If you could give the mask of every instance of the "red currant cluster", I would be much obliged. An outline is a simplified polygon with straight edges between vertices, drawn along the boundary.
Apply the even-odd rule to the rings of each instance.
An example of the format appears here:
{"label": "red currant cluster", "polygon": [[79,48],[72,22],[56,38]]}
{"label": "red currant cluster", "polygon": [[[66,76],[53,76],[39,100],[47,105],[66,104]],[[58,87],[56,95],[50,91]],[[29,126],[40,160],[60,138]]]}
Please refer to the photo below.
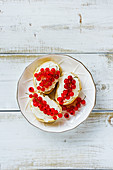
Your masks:
{"label": "red currant cluster", "polygon": [[37,90],[40,90],[44,92],[45,90],[45,88],[47,88],[52,85],[52,83],[56,80],[54,79],[58,79],[60,75],[60,71],[58,69],[56,72],[55,68],[52,68],[51,70],[48,68],[43,69],[45,68],[41,68],[39,73],[35,73],[34,76],[36,77],[37,81],[41,81],[38,87],[37,86]]}
{"label": "red currant cluster", "polygon": [[30,94],[29,97],[32,98],[33,104],[34,106],[39,108],[41,112],[42,111],[44,112],[42,113],[49,115],[47,116],[52,116],[55,121],[58,117],[61,118],[62,118],[62,114],[61,113],[57,113],[59,112],[53,108],[50,108],[50,107],[45,100],[43,100],[41,96],[38,96],[38,94],[34,92],[34,88],[32,87],[30,87],[29,90],[29,92],[32,92],[34,94]]}
{"label": "red currant cluster", "polygon": [[62,94],[61,92],[61,97],[58,97],[57,99],[60,104],[63,105],[65,99],[69,100],[71,96],[74,96],[74,92],[71,91],[76,88],[76,82],[70,74],[67,79],[64,80],[64,85],[65,91],[64,89]]}
{"label": "red currant cluster", "polygon": [[62,110],[67,112],[64,114],[65,119],[66,118],[69,118],[69,114],[74,115],[77,110],[81,107],[81,104],[84,105],[86,104],[86,102],[83,98],[83,100],[79,97],[78,96],[74,103],[76,102],[76,105],[64,106],[62,106]]}

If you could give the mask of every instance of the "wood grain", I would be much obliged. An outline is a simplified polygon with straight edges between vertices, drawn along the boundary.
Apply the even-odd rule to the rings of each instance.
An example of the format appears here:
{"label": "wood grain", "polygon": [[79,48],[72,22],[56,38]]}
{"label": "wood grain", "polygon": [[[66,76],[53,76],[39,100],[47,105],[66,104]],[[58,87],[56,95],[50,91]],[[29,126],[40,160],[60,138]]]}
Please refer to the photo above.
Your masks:
{"label": "wood grain", "polygon": [[1,113],[0,114],[0,159],[1,169],[13,170],[20,169],[24,170],[28,169],[49,168],[87,168],[92,169],[90,168],[96,169],[96,168],[100,169],[104,168],[105,169],[113,169],[113,134],[113,120],[113,113],[106,113],[108,112],[100,113],[92,113],[86,121],[75,129],[64,133],[50,133],[44,132],[34,127],[28,123],[20,113],[12,112]]}
{"label": "wood grain", "polygon": [[[85,65],[90,71],[93,76],[96,85],[97,93],[96,104],[95,109],[113,109],[113,97],[112,93],[113,89],[113,54],[107,54],[103,55],[95,54],[72,54],[71,56],[79,60],[85,64]],[[7,110],[14,109],[18,109],[17,103],[16,100],[16,95],[17,83],[19,78],[27,65],[31,63],[34,59],[35,59],[40,55],[23,55],[25,56],[19,55],[6,55],[2,56],[1,54],[0,59],[0,66],[1,70],[0,75],[0,93],[2,100],[0,100],[0,110],[5,109],[9,109]]]}
{"label": "wood grain", "polygon": [[86,0],[82,1],[78,0],[69,0],[71,1],[65,0],[59,1],[53,0],[21,0],[23,1],[17,0],[18,1],[12,0],[0,0],[0,39],[3,41],[0,41],[0,53],[14,52],[19,53],[17,52],[23,53],[27,52],[36,53],[50,53],[61,52],[65,53],[80,52],[113,52],[113,0],[100,0],[99,1],[93,0]]}

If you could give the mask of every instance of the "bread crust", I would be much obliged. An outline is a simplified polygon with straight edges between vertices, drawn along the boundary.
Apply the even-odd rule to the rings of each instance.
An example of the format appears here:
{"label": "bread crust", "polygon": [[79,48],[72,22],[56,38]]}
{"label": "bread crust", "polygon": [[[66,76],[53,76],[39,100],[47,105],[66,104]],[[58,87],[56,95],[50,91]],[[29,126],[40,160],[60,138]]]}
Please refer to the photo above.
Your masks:
{"label": "bread crust", "polygon": [[[60,73],[60,76],[62,74],[62,70],[59,64],[52,60],[49,60],[48,62],[48,60],[42,64],[34,71],[33,76],[33,83],[35,88],[37,89],[37,87],[35,81],[34,75],[39,69],[39,67],[45,63],[52,61],[54,63],[58,65]],[[43,92],[39,90],[40,93],[43,94],[50,94],[53,90],[55,87],[53,88],[48,91]],[[55,85],[56,85],[56,84],[55,83]]]}
{"label": "bread crust", "polygon": [[[80,89],[78,94],[74,99],[69,102],[63,103],[63,105],[68,105],[74,102],[74,101],[78,96],[82,88],[81,86],[81,82],[78,76],[72,72],[70,73],[72,74],[78,78],[79,84]],[[57,99],[58,97],[57,91],[59,87],[59,82],[58,82],[55,95],[55,99],[58,103]],[[61,76],[65,75],[63,74],[62,72]]]}

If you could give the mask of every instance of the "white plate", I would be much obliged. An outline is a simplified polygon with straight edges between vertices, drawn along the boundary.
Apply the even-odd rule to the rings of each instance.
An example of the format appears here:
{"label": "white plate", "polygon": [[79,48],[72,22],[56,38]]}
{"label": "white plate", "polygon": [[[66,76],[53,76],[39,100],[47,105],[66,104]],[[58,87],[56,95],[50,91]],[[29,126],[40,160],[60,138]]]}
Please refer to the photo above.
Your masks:
{"label": "white plate", "polygon": [[[83,64],[79,61],[75,59],[70,56],[64,55],[55,55],[51,54],[53,55],[42,56],[44,57],[39,57],[27,67],[25,69],[23,73],[18,82],[17,93],[17,99],[19,107],[22,113],[28,121],[28,122],[37,127],[45,131],[52,132],[63,132],[72,129],[76,127],[81,123],[88,117],[94,106],[95,105],[96,91],[95,85],[91,74]],[[28,92],[28,88],[31,86],[33,86],[33,73],[36,68],[41,64],[48,60],[52,60],[61,65],[62,71],[73,72],[78,75],[81,81],[82,89],[80,93],[80,97],[82,97],[86,96],[85,101],[86,99],[86,105],[82,107],[81,108],[75,116],[71,116],[69,119],[61,118],[63,119],[58,119],[56,122],[49,124],[42,123],[37,120],[31,111],[28,104],[29,100],[29,96],[25,93]]]}

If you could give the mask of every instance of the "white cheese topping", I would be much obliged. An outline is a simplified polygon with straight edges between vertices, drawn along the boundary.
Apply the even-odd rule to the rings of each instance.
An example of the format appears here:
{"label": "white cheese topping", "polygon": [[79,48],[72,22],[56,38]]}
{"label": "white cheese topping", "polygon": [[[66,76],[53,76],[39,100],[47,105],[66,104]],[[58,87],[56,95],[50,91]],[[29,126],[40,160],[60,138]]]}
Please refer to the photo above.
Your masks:
{"label": "white cheese topping", "polygon": [[[38,68],[37,70],[39,70],[34,73],[39,73],[41,68],[45,68],[43,69],[48,68],[50,69],[55,68],[56,72],[58,70],[60,70],[59,66],[55,63],[51,61],[47,61],[49,62],[46,62],[39,67]],[[50,91],[50,90],[54,88],[59,79],[55,79],[55,80],[52,84],[52,85],[47,88],[46,87],[44,92]],[[34,77],[34,82],[35,80],[36,87],[39,86],[39,85],[41,81],[37,81],[36,77]]]}
{"label": "white cheese topping", "polygon": [[[52,116],[48,116],[46,113],[45,115],[43,111],[39,111],[41,110],[37,107],[33,106],[33,103],[31,99],[31,109],[34,115],[39,119],[43,119],[45,121],[43,122],[48,122],[54,120]],[[53,108],[59,112],[60,112],[60,108],[57,103],[53,100],[51,100],[48,96],[44,96],[38,93],[38,96],[41,96],[43,100],[45,100],[50,107],[51,108]]]}
{"label": "white cheese topping", "polygon": [[71,73],[64,72],[62,77],[60,77],[59,82],[59,86],[57,90],[58,97],[61,97],[61,92],[62,94],[64,90],[66,90],[64,87],[64,83],[65,85],[64,80],[67,79],[67,78],[70,74],[76,82],[76,88],[71,91],[74,93],[74,96],[71,96],[70,99],[67,100],[66,98],[64,101],[65,105],[67,103],[69,103],[77,97],[80,91],[80,86],[78,78]]}

